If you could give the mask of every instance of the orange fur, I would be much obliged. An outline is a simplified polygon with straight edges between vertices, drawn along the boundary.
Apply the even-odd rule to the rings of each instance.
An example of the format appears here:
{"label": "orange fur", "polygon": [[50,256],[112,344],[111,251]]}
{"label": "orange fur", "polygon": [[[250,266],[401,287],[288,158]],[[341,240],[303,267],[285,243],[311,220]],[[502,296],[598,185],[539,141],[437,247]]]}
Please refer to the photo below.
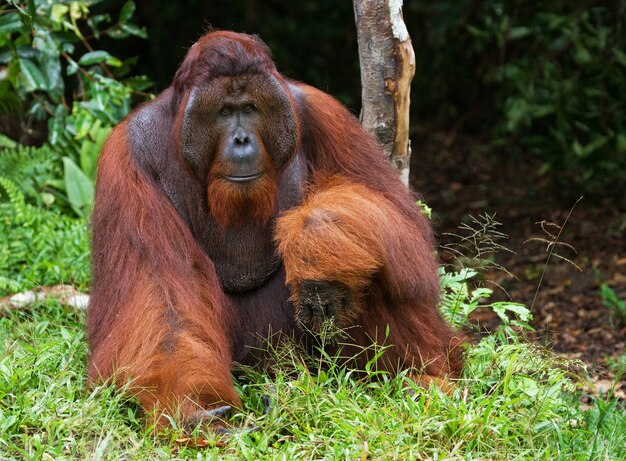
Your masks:
{"label": "orange fur", "polygon": [[[365,349],[373,342],[388,347],[375,365],[392,373],[401,368],[421,368],[423,382],[458,376],[462,370],[461,335],[446,324],[437,310],[439,286],[431,225],[415,204],[416,196],[401,184],[376,143],[349,111],[330,96],[307,85],[283,78],[276,69],[266,46],[256,37],[230,32],[212,32],[204,36],[189,51],[171,86],[154,100],[139,108],[114,129],[100,157],[93,218],[93,281],[88,324],[90,382],[113,381],[121,387],[130,381],[130,389],[161,428],[169,416],[194,422],[198,410],[241,404],[230,377],[232,361],[258,366],[254,350],[269,332],[286,333],[308,341],[296,318],[304,286],[313,288],[313,294],[329,293],[339,307],[325,305],[351,337],[345,344],[335,344],[361,368],[373,355]],[[223,178],[231,174],[227,161],[220,162],[217,151],[224,135],[215,123],[224,81],[238,82],[241,75],[247,79],[246,95],[260,108],[253,129],[261,144],[263,176],[251,182],[234,184]],[[305,305],[309,313],[317,306]]]}
{"label": "orange fur", "polygon": [[236,185],[219,177],[219,162],[215,162],[210,174],[207,196],[209,208],[213,216],[223,231],[232,225],[240,225],[247,222],[253,222],[262,227],[267,225],[276,208],[276,202],[277,188],[275,174],[271,166],[271,162],[266,161],[266,173],[259,179],[249,184]]}
{"label": "orange fur", "polygon": [[[350,184],[337,177],[323,182],[323,186],[318,185],[301,206],[283,214],[276,223],[276,234],[277,248],[282,257],[286,272],[286,282],[292,293],[292,301],[296,302],[299,296],[299,286],[307,280],[326,281],[336,281],[348,285],[356,299],[361,298],[363,290],[370,284],[370,280],[383,264],[384,253],[379,244],[380,238],[374,233],[366,231],[362,216],[367,213],[374,212],[373,220],[386,218],[368,198],[355,203],[352,199],[355,195],[364,196],[365,185]],[[347,322],[353,319],[355,313],[347,313],[343,319]],[[353,306],[359,307],[358,300]]]}
{"label": "orange fur", "polygon": [[[415,229],[415,225],[381,194],[362,184],[355,183],[342,176],[320,177],[302,205],[283,214],[277,222],[276,232],[277,248],[285,263],[286,281],[292,292],[292,300],[297,304],[301,283],[310,280],[338,281],[352,288],[353,295],[360,301],[353,305],[357,310],[340,317],[345,322],[340,327],[350,327],[349,333],[358,344],[366,345],[371,340],[390,347],[379,362],[381,367],[390,371],[407,367],[425,368],[426,375],[434,376],[447,375],[458,376],[460,369],[460,344],[463,338],[447,326],[436,310],[438,289],[422,279],[436,273],[436,263],[429,242]],[[431,289],[415,294],[401,285],[412,279],[414,286]],[[389,325],[389,338],[383,337]]]}
{"label": "orange fur", "polygon": [[[89,371],[90,381],[113,380],[121,386],[131,381],[130,390],[137,395],[147,412],[155,411],[157,421],[163,412],[173,416],[188,414],[199,407],[208,408],[224,404],[239,405],[240,401],[230,381],[229,342],[227,338],[229,311],[228,302],[221,293],[212,264],[199,248],[171,205],[157,193],[130,159],[126,137],[126,125],[122,124],[116,128],[107,142],[100,159],[97,191],[99,199],[94,210],[94,259],[98,261],[89,312],[89,334],[91,345]],[[120,208],[112,208],[121,201],[125,204]],[[159,242],[158,248],[152,242]]]}

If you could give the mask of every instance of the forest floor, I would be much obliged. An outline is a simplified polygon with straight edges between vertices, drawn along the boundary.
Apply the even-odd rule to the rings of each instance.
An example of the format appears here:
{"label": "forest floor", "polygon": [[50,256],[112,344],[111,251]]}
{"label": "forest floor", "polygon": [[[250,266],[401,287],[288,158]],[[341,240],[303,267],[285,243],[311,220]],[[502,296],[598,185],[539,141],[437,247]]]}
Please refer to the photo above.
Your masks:
{"label": "forest floor", "polygon": [[[472,152],[472,141],[457,140],[452,143],[444,136],[429,139],[421,145],[413,145],[412,183],[432,209],[442,261],[452,263],[458,250],[471,259],[479,255],[491,261],[484,270],[483,284],[494,289],[493,299],[519,302],[531,307],[534,318],[532,325],[537,331],[530,338],[547,345],[559,354],[581,360],[586,364],[596,391],[605,393],[612,389],[617,397],[626,399],[626,321],[620,322],[606,296],[601,296],[601,286],[606,283],[622,302],[626,299],[626,215],[607,205],[592,203],[584,197],[579,202],[560,199],[550,189],[545,177],[538,174],[538,165],[531,161],[526,164]],[[500,239],[491,230],[486,237],[479,237],[478,252],[466,224],[475,229],[494,220],[502,224],[496,230],[506,235]],[[498,319],[491,309],[476,311],[474,319],[484,332],[498,327]],[[549,246],[558,234],[558,244]],[[461,247],[459,235],[466,237]],[[547,264],[549,248],[553,251]],[[493,218],[484,219],[486,213]]]}

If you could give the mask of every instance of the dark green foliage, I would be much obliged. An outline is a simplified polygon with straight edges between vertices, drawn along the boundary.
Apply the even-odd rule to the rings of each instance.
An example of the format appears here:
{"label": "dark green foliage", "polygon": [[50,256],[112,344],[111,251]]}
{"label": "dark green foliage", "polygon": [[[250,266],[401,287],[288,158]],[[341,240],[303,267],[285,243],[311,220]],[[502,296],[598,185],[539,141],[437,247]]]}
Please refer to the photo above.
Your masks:
{"label": "dark green foliage", "polygon": [[103,0],[79,1],[12,0],[0,7],[0,65],[6,68],[6,75],[0,81],[1,87],[7,90],[0,93],[0,113],[10,113],[21,121],[22,133],[11,133],[16,137],[25,138],[22,126],[47,121],[50,143],[68,154],[78,154],[84,138],[90,139],[90,132],[96,123],[111,127],[130,111],[132,95],[150,86],[144,77],[127,78],[132,58],[122,61],[104,50],[94,49],[94,43],[104,36],[119,39],[133,35],[145,38],[146,32],[128,22],[136,8],[132,0],[126,2],[115,20],[108,14],[93,14],[89,9]]}
{"label": "dark green foliage", "polygon": [[8,138],[0,136],[0,177],[19,185],[19,189],[28,203],[39,206],[50,206],[55,201],[55,197],[60,195],[58,188],[60,184],[59,180],[62,176],[60,157],[55,151],[48,147],[37,148],[27,147],[11,142]]}
{"label": "dark green foliage", "polygon": [[[50,145],[64,156],[54,156],[58,165],[51,167],[49,158],[38,168],[47,170],[48,177],[38,174],[37,168],[24,172],[24,182],[40,181],[37,199],[51,205],[55,194],[64,200],[75,214],[83,217],[89,214],[93,199],[93,181],[98,153],[112,126],[116,124],[130,111],[132,98],[150,85],[145,77],[127,77],[129,70],[135,59],[120,60],[103,49],[94,49],[94,43],[105,36],[117,40],[131,36],[145,38],[147,32],[129,22],[135,10],[134,1],[127,0],[114,21],[108,13],[95,13],[89,9],[103,0],[77,1],[11,0],[9,4],[0,6],[0,65],[6,65],[6,75],[0,79],[0,115],[8,113],[11,120],[3,128],[14,137],[31,144],[42,139],[30,139],[28,126],[37,125],[41,128],[46,125]],[[14,151],[12,157],[28,154]],[[62,166],[62,174],[55,171]],[[28,195],[31,191],[27,188],[23,191]]]}
{"label": "dark green foliage", "polygon": [[566,195],[614,192],[623,197],[621,191],[626,183],[626,84],[626,54],[624,50],[626,29],[626,4],[623,0],[570,2],[566,0],[547,2],[485,0],[480,2],[456,1],[430,3],[418,2],[406,7],[418,21],[411,28],[418,59],[418,66],[413,101],[420,118],[493,136],[494,146],[500,146],[502,154],[531,153],[543,159],[545,172],[549,172],[561,186],[567,186]]}
{"label": "dark green foliage", "polygon": [[[61,190],[62,186],[59,156],[50,147],[30,148],[16,147],[0,149],[0,297],[8,293],[32,288],[39,285],[52,285],[60,283],[68,283],[86,287],[90,276],[87,220],[68,217],[66,213],[70,208]],[[5,137],[3,143],[8,144]]]}

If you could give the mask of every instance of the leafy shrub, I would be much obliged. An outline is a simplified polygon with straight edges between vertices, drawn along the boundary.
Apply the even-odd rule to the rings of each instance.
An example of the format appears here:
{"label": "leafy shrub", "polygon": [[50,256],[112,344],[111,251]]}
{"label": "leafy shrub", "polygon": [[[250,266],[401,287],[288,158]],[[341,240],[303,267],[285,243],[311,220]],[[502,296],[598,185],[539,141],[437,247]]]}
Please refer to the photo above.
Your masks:
{"label": "leafy shrub", "polygon": [[7,71],[4,77],[0,77],[0,86],[8,91],[0,91],[0,112],[14,112],[13,116],[24,116],[29,120],[47,121],[50,145],[63,154],[63,181],[54,185],[64,193],[73,211],[80,216],[88,215],[93,197],[93,178],[96,160],[102,144],[111,127],[120,121],[130,111],[133,95],[145,95],[142,91],[151,85],[145,77],[126,77],[135,59],[120,60],[104,50],[93,48],[92,41],[105,37],[121,39],[132,35],[145,38],[145,31],[129,23],[135,9],[134,1],[129,0],[123,5],[116,22],[107,14],[92,14],[90,9],[103,0],[63,1],[30,0],[24,1],[11,0],[8,5],[0,6],[0,64],[6,65]]}
{"label": "leafy shrub", "polygon": [[49,147],[35,148],[22,146],[0,135],[0,177],[6,179],[19,185],[19,189],[23,194],[27,202],[39,206],[51,206],[55,201],[55,196],[61,195],[58,190],[60,186],[59,179],[62,174],[59,154]]}
{"label": "leafy shrub", "polygon": [[70,283],[86,287],[90,278],[88,230],[86,220],[69,217],[64,213],[68,208],[68,202],[62,191],[59,155],[48,147],[32,148],[15,146],[0,148],[0,196],[0,271],[0,297],[7,293],[33,288],[38,285],[51,285],[59,283]]}
{"label": "leafy shrub", "polygon": [[626,54],[623,50],[626,37],[625,5],[622,1],[543,2],[484,0],[479,2],[468,1],[427,3],[421,2],[406,7],[419,18],[413,34],[416,49],[424,62],[430,63],[416,78],[416,108],[423,117],[450,125],[456,130],[463,126],[483,134],[491,134],[503,153],[532,153],[543,160],[543,170],[566,187],[563,192],[578,196],[583,188],[592,193],[621,192],[615,183],[626,184],[626,85]]}
{"label": "leafy shrub", "polygon": [[471,280],[479,274],[474,269],[464,268],[458,271],[446,272],[441,266],[440,270],[441,290],[441,303],[440,308],[444,317],[450,323],[458,327],[468,325],[470,314],[480,307],[488,308],[494,311],[502,323],[499,338],[516,336],[514,328],[518,327],[522,329],[533,330],[528,322],[533,319],[530,311],[525,305],[509,301],[488,303],[489,299],[493,293],[492,289],[484,287],[471,288]]}
{"label": "leafy shrub", "polygon": [[7,66],[6,78],[2,80],[4,86],[9,85],[12,91],[2,93],[2,99],[11,99],[12,103],[0,102],[0,107],[15,107],[13,98],[17,96],[28,117],[38,120],[48,120],[50,144],[69,148],[77,154],[82,139],[89,136],[91,129],[98,120],[106,126],[113,126],[130,110],[132,94],[149,87],[149,83],[145,77],[124,78],[128,73],[135,59],[120,60],[104,50],[94,49],[91,42],[106,36],[117,40],[133,35],[146,38],[145,31],[129,23],[135,9],[134,1],[130,0],[125,3],[115,23],[111,24],[111,17],[107,14],[92,14],[89,9],[103,0],[70,1],[66,0],[52,2],[41,0],[16,1],[10,0],[8,5],[0,6],[0,63]]}
{"label": "leafy shrub", "polygon": [[625,25],[623,8],[619,15],[617,3],[601,5],[586,2],[565,8],[557,1],[527,14],[519,7],[501,13],[494,7],[487,12],[481,25],[469,30],[486,46],[495,46],[505,59],[486,76],[499,86],[499,94],[496,100],[497,108],[505,113],[505,121],[496,128],[496,135],[512,135],[531,152],[540,156],[545,160],[544,170],[553,169],[557,174],[563,170],[590,188],[601,188],[608,178],[622,182],[626,181],[626,87],[623,83],[626,78],[626,54],[621,48],[624,43],[621,27]]}

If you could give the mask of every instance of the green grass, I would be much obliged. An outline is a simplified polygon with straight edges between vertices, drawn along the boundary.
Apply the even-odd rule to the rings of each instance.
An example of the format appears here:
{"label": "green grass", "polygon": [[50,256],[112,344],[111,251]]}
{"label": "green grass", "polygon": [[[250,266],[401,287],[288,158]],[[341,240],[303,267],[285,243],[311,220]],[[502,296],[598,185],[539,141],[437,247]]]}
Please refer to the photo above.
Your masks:
{"label": "green grass", "polygon": [[[236,418],[240,424],[251,422],[259,428],[256,432],[241,431],[224,440],[204,432],[211,445],[202,449],[180,446],[174,441],[183,434],[177,430],[164,437],[157,437],[145,426],[135,402],[109,388],[85,389],[85,362],[87,351],[83,330],[84,316],[50,301],[27,312],[14,312],[0,320],[0,347],[7,353],[0,361],[0,460],[23,459],[347,459],[542,459],[589,460],[624,459],[626,444],[626,414],[615,400],[594,398],[589,408],[581,406],[576,374],[571,373],[568,363],[558,360],[545,351],[515,339],[500,344],[489,336],[469,351],[466,375],[450,397],[433,388],[425,391],[400,377],[371,380],[358,379],[347,369],[331,366],[321,373],[314,363],[294,360],[289,370],[279,370],[275,376],[250,372],[239,385],[246,410]],[[261,400],[263,395],[275,396],[272,412],[264,415]],[[212,446],[218,440],[226,446]]]}
{"label": "green grass", "polygon": [[[232,417],[237,425],[254,424],[258,431],[242,430],[225,439],[204,431],[198,434],[209,441],[209,446],[201,449],[182,445],[175,440],[184,436],[179,429],[159,438],[146,426],[136,402],[111,388],[88,389],[85,384],[87,348],[84,336],[84,314],[49,300],[24,311],[13,311],[0,318],[0,460],[87,459],[91,460],[202,459],[329,459],[384,459],[603,460],[626,459],[626,410],[615,398],[584,395],[581,384],[584,374],[579,367],[521,339],[514,328],[523,328],[530,314],[521,305],[496,303],[491,306],[504,320],[504,328],[468,349],[466,372],[451,396],[434,388],[424,390],[402,377],[379,376],[375,379],[361,379],[352,371],[334,365],[332,357],[319,361],[293,354],[271,375],[248,371],[237,384],[245,406],[241,413]],[[71,282],[86,290],[90,279],[87,221],[67,216],[62,207],[41,198],[46,181],[25,181],[24,174],[47,174],[54,181],[56,166],[37,171],[27,167],[37,155],[4,157],[0,151],[0,167],[7,159],[14,165],[0,183],[0,296],[36,286]],[[482,288],[471,290],[467,283],[471,271],[443,275],[443,310],[450,322],[461,323],[490,292]],[[262,400],[268,394],[275,400],[271,411],[265,415]]]}

